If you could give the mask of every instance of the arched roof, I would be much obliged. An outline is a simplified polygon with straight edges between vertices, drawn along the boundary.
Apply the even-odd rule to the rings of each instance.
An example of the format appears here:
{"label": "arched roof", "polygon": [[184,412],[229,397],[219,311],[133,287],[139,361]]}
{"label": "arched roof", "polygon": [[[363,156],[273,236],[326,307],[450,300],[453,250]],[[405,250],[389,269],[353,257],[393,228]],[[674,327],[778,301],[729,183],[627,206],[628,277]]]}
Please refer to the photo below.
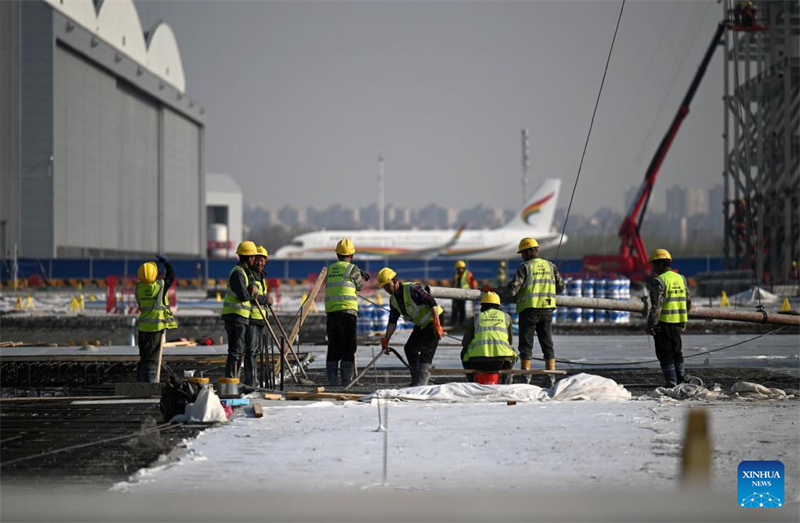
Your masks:
{"label": "arched roof", "polygon": [[106,41],[130,57],[142,64],[147,64],[147,53],[142,28],[137,10],[132,0],[101,0],[98,5],[98,34]]}
{"label": "arched roof", "polygon": [[147,47],[148,61],[147,65],[149,69],[182,92],[185,91],[185,80],[180,53],[175,36],[169,25],[160,22],[147,33]]}
{"label": "arched roof", "polygon": [[97,18],[93,0],[44,0],[49,4],[93,33],[97,33]]}

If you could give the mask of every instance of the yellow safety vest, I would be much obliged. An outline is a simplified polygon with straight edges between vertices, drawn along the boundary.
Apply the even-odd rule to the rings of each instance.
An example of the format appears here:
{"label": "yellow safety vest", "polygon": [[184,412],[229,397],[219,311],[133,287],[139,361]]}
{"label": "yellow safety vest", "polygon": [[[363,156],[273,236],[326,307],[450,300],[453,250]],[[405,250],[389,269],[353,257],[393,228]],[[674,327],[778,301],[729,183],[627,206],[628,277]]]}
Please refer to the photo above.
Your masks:
{"label": "yellow safety vest", "polygon": [[670,270],[656,277],[664,284],[665,290],[665,295],[659,320],[660,322],[669,323],[688,323],[688,315],[686,293],[686,282],[684,277]]}
{"label": "yellow safety vest", "polygon": [[456,271],[454,278],[454,282],[456,282],[455,288],[470,289],[469,281],[470,271],[465,270],[459,282],[459,275]]}
{"label": "yellow safety vest", "polygon": [[167,329],[174,329],[178,326],[169,306],[168,299],[164,292],[164,280],[158,279],[150,284],[142,283],[138,283],[135,290],[135,296],[140,312],[138,323],[138,330],[145,332],[157,332]]}
{"label": "yellow safety vest", "polygon": [[224,300],[223,302],[222,315],[235,314],[247,319],[251,318],[252,306],[251,301],[241,302],[233,292],[230,285],[230,279],[235,272],[241,272],[244,277],[246,282],[250,282],[246,271],[241,266],[236,264],[229,274]]}
{"label": "yellow safety vest", "polygon": [[516,354],[509,343],[508,328],[512,321],[510,315],[498,309],[489,309],[478,314],[474,320],[475,334],[463,358],[465,362],[472,358],[481,357],[512,357],[516,359]]}
{"label": "yellow safety vest", "polygon": [[[258,276],[254,275],[253,283],[258,290],[260,295],[266,295],[268,290],[266,279],[263,274]],[[252,320],[264,320],[264,318],[261,314],[260,310],[254,304],[251,309],[250,318]],[[267,307],[263,306],[264,313],[268,318],[269,313]]]}
{"label": "yellow safety vest", "polygon": [[326,280],[325,301],[325,309],[326,313],[348,310],[353,310],[358,311],[357,291],[355,285],[351,279],[352,272],[359,269],[354,264],[344,261],[337,261],[329,266]]}
{"label": "yellow safety vest", "polygon": [[556,284],[555,275],[552,264],[548,261],[540,258],[534,258],[524,262],[526,270],[526,277],[522,286],[516,296],[516,312],[518,313],[528,308],[545,309],[556,309]]}
{"label": "yellow safety vest", "polygon": [[[427,305],[418,305],[413,300],[410,293],[411,287],[420,284],[415,282],[409,282],[407,283],[401,283],[403,296],[404,310],[400,307],[394,294],[391,295],[390,302],[395,309],[401,312],[406,320],[421,328],[425,327],[433,321],[433,316],[431,307]],[[437,305],[437,315],[441,315],[443,309]]]}

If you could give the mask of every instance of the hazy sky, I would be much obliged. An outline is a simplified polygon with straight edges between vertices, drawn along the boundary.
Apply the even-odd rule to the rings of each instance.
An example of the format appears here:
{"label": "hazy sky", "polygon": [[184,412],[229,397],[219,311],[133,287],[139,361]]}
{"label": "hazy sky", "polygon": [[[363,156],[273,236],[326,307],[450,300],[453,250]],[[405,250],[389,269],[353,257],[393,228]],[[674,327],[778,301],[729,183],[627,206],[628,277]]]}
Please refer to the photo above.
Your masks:
{"label": "hazy sky", "polygon": [[[544,177],[559,177],[564,183],[559,205],[567,206],[620,6],[613,1],[491,2],[252,2],[184,1],[136,1],[145,29],[161,18],[173,27],[183,59],[188,93],[207,108],[206,171],[230,174],[242,185],[245,201],[279,207],[285,204],[326,206],[333,203],[361,206],[377,200],[377,155],[384,154],[387,177],[386,204],[416,207],[432,202],[460,209],[483,203],[511,209],[522,204],[520,129],[528,126],[531,134],[531,186]],[[627,1],[573,208],[584,215],[606,206],[623,211],[623,188],[640,184],[650,158],[672,119],[722,15],[722,6],[713,1]],[[675,184],[708,188],[722,181],[722,49],[718,50],[661,172],[655,194],[655,208],[663,208],[665,190]]]}

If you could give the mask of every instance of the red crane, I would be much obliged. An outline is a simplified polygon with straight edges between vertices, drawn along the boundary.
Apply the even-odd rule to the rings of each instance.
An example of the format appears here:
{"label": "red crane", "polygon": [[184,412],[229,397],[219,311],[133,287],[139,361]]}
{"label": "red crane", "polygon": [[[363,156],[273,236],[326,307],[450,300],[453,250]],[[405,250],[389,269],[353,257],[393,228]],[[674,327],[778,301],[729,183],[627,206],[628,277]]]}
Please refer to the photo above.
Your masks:
{"label": "red crane", "polygon": [[640,230],[658,173],[679,129],[689,110],[690,105],[710,62],[716,48],[719,45],[726,27],[736,31],[766,30],[758,25],[745,27],[735,23],[722,21],[718,25],[716,31],[688,90],[666,134],[661,141],[649,165],[642,183],[621,225],[618,233],[621,239],[620,251],[618,255],[591,255],[583,257],[583,271],[589,273],[626,275],[633,280],[643,281],[648,276],[649,268],[647,252],[640,234]]}

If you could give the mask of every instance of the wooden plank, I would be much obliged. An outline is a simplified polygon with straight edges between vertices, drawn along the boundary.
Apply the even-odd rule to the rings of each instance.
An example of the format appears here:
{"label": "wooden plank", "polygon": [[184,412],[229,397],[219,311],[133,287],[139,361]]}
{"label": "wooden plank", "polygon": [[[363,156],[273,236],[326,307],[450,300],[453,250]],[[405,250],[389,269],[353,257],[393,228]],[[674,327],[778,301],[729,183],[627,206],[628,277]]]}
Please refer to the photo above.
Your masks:
{"label": "wooden plank", "polygon": [[267,400],[275,401],[283,399],[283,394],[275,393],[264,393],[263,398]]}
{"label": "wooden plank", "polygon": [[432,368],[430,372],[433,374],[471,374],[476,372],[485,373],[492,373],[518,375],[563,375],[567,372],[563,370],[556,370],[550,371],[542,369],[520,370],[522,369],[506,369],[494,371],[490,371],[469,369],[456,369]]}
{"label": "wooden plank", "polygon": [[263,410],[261,405],[257,403],[256,403],[252,405],[254,417],[257,418],[262,418],[264,414],[263,415]]}
{"label": "wooden plank", "polygon": [[350,400],[357,400],[364,396],[361,394],[326,392],[319,393],[315,392],[287,391],[285,394],[287,400],[314,399]]}
{"label": "wooden plank", "polygon": [[296,321],[289,336],[289,339],[286,340],[288,345],[292,346],[299,332],[300,328],[304,322],[310,311],[318,293],[327,276],[327,267],[323,267],[313,287],[301,309],[300,315]]}
{"label": "wooden plank", "polygon": [[166,329],[164,329],[161,335],[160,340],[157,357],[157,365],[155,381],[156,383],[160,383],[161,379],[161,370],[163,359],[163,350],[165,342]]}
{"label": "wooden plank", "polygon": [[192,347],[197,346],[197,343],[193,341],[187,341],[181,341],[165,342],[162,347]]}

